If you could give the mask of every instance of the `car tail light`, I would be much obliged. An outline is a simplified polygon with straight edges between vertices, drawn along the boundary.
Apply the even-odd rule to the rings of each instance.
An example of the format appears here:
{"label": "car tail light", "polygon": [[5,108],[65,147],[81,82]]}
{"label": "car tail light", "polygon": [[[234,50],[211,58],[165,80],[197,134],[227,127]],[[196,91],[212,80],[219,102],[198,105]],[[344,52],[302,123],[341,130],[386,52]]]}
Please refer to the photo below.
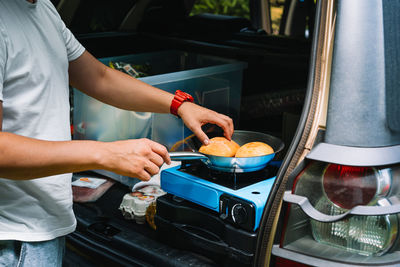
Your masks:
{"label": "car tail light", "polygon": [[[306,197],[311,205],[317,212],[330,216],[343,214],[358,206],[376,206],[384,209],[386,205],[392,205],[400,193],[399,181],[400,175],[400,165],[385,167],[369,167],[349,166],[313,161],[309,161],[308,165],[296,177],[292,191],[292,195]],[[309,217],[299,206],[290,204],[286,219],[286,226],[283,230],[284,235],[281,242],[281,247],[296,244],[299,250],[305,250],[311,239],[325,245],[344,251],[366,256],[376,255],[382,255],[395,246],[395,242],[398,237],[398,214],[378,215],[352,215],[330,222],[326,222]]]}
{"label": "car tail light", "polygon": [[346,166],[335,164],[328,164],[323,175],[323,188],[326,195],[329,200],[338,206],[345,209],[350,209],[357,205],[368,205],[373,199],[377,191],[378,184],[373,168],[367,167]]}
{"label": "car tail light", "polygon": [[[333,246],[364,255],[380,255],[390,249],[398,233],[398,221],[396,215],[385,215],[383,216],[355,216],[335,222],[329,223],[325,223],[314,220],[311,220],[312,233],[315,240],[321,243]],[[326,214],[335,215],[343,213],[345,210],[335,205],[325,204],[327,203],[322,197],[317,204],[316,209],[321,211]]]}
{"label": "car tail light", "polygon": [[300,263],[287,259],[279,257],[276,257],[274,266],[277,267],[308,267],[311,265],[308,265]]}

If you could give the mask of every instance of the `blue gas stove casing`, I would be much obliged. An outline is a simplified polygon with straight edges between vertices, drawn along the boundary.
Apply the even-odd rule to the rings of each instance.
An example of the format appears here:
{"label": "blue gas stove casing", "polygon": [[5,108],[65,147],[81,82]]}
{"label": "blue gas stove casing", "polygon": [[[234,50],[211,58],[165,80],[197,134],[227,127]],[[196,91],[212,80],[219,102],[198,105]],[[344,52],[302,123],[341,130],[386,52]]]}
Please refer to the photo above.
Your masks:
{"label": "blue gas stove casing", "polygon": [[258,229],[262,214],[264,208],[275,180],[277,176],[269,177],[265,177],[259,181],[236,190],[207,180],[185,172],[180,170],[181,166],[171,168],[161,171],[161,188],[165,191],[169,193],[200,205],[219,213],[221,219],[225,220],[247,230],[255,231]]}

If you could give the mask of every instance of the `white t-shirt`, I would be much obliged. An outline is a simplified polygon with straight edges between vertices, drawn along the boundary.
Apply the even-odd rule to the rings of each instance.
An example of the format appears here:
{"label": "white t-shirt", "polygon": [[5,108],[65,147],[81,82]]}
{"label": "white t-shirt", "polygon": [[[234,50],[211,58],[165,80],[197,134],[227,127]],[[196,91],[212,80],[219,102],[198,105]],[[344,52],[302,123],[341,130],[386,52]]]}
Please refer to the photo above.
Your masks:
{"label": "white t-shirt", "polygon": [[[3,102],[3,131],[39,139],[56,141],[70,140],[70,119],[68,68],[69,62],[78,58],[84,52],[84,48],[65,26],[56,10],[49,0],[38,0],[33,4],[23,0],[0,0],[0,98]],[[0,240],[43,241],[67,234],[75,230],[76,222],[72,208],[71,173],[31,180],[21,181],[0,179]]]}

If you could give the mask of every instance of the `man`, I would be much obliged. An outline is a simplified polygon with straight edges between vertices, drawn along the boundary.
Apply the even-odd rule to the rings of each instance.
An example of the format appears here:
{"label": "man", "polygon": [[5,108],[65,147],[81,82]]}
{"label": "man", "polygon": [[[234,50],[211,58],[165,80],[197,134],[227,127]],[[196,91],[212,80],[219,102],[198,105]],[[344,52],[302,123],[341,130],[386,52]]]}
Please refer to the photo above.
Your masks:
{"label": "man", "polygon": [[[170,159],[165,147],[148,139],[130,140],[103,143],[95,141],[71,141],[69,130],[69,84],[89,95],[114,106],[129,110],[165,113],[170,112],[173,95],[153,87],[120,72],[104,66],[86,51],[65,26],[54,7],[49,0],[0,0],[0,107],[0,118],[3,132],[0,132],[0,178],[0,210],[0,265],[11,266],[61,266],[64,243],[63,236],[75,230],[76,222],[72,209],[71,172],[95,169],[103,169],[144,180],[159,172],[159,168],[164,162],[170,164]],[[226,137],[230,138],[233,132],[233,123],[229,117],[204,108],[189,102],[184,102],[179,105],[174,105],[175,111],[205,145],[209,140],[200,127],[207,122],[219,125],[224,131]]]}

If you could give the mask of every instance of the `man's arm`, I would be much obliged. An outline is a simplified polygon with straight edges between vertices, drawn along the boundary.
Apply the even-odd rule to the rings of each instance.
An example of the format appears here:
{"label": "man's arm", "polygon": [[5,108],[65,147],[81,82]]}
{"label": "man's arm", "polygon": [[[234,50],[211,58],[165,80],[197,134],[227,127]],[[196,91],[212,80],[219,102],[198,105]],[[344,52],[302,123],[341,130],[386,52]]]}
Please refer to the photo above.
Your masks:
{"label": "man's arm", "polygon": [[[29,138],[10,133],[0,131],[0,177],[5,178],[18,180],[25,179],[31,179],[64,173],[76,172],[95,169],[103,169],[115,172],[119,174],[132,177],[136,177],[142,180],[148,180],[153,175],[159,172],[159,167],[165,162],[170,163],[170,159],[165,147],[148,139],[129,140],[105,143],[94,141],[46,141]],[[2,126],[2,104],[0,101],[0,130]]]}
{"label": "man's arm", "polygon": [[82,56],[70,63],[69,70],[70,84],[74,87],[95,98],[103,102],[122,109],[143,112],[169,113],[170,104],[174,96],[169,93],[151,86],[119,71],[106,66],[93,57],[89,52],[85,51]]}
{"label": "man's arm", "polygon": [[[121,72],[108,67],[103,64],[93,57],[89,52],[85,51],[82,56],[71,62],[69,67],[70,83],[72,86],[93,97],[103,102],[122,109],[139,111],[143,111],[161,113],[169,113],[171,102],[174,96],[169,93],[149,85]],[[208,139],[205,133],[201,130],[201,126],[207,123],[211,123],[219,125],[224,131],[226,137],[230,139],[233,132],[233,122],[229,117],[210,110],[189,102],[184,102],[178,110],[178,114],[180,115],[184,122],[197,136],[203,143],[207,143]]]}

